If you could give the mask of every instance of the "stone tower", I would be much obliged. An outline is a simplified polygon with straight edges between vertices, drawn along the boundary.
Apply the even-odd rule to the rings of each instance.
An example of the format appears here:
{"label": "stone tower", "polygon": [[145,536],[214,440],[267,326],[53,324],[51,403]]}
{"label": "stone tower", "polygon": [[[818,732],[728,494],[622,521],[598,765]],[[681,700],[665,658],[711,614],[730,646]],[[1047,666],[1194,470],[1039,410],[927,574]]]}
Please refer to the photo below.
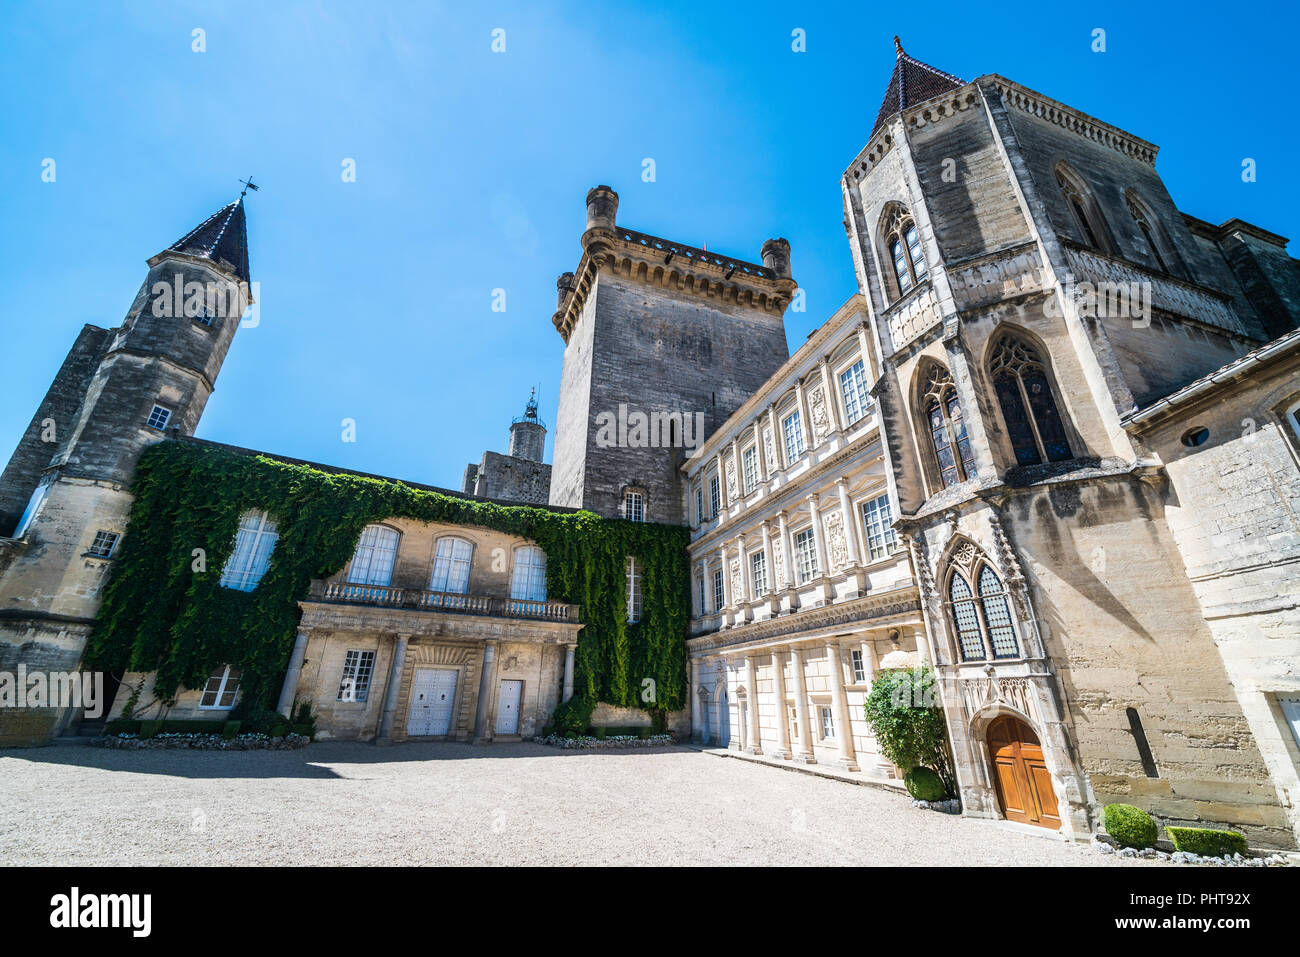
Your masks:
{"label": "stone tower", "polygon": [[550,504],[584,508],[606,516],[620,516],[625,492],[635,490],[643,494],[645,520],[674,523],[686,521],[678,469],[684,460],[789,358],[782,317],[794,294],[787,241],[770,239],[762,248],[762,266],[619,227],[615,222],[619,196],[607,186],[597,186],[587,194],[587,227],[581,238],[582,254],[576,272],[560,275],[554,324],[565,343]]}
{"label": "stone tower", "polygon": [[[895,528],[911,549],[952,742],[964,814],[1015,819],[1084,836],[1096,825],[1101,806],[1120,800],[1150,809],[1168,823],[1230,825],[1263,845],[1292,846],[1285,805],[1270,780],[1256,740],[1280,740],[1276,725],[1246,720],[1171,528],[1188,493],[1172,491],[1165,464],[1132,430],[1130,418],[1256,350],[1271,330],[1295,327],[1294,273],[1269,290],[1256,280],[1281,260],[1280,238],[1246,226],[1213,228],[1180,212],[1155,168],[1157,146],[996,74],[967,82],[909,57],[897,41],[895,69],[866,145],[844,173],[842,187],[852,255],[881,358],[882,374],[872,390],[881,410],[891,485],[900,512]],[[1035,754],[1032,786],[1008,798],[1003,753]]]}
{"label": "stone tower", "polygon": [[524,415],[514,420],[511,426],[510,433],[509,456],[541,463],[544,458],[546,428],[538,416],[538,406],[534,391],[527,404]]}
{"label": "stone tower", "polygon": [[[100,588],[125,528],[132,499],[129,488],[140,451],[169,434],[193,434],[244,312],[251,304],[245,211],[242,196],[146,262],[150,269],[122,324],[114,329],[84,326],[0,478],[0,578],[0,671],[14,672],[20,660],[29,671],[76,671],[100,601]],[[0,744],[44,744],[80,712],[43,708],[0,713]]]}

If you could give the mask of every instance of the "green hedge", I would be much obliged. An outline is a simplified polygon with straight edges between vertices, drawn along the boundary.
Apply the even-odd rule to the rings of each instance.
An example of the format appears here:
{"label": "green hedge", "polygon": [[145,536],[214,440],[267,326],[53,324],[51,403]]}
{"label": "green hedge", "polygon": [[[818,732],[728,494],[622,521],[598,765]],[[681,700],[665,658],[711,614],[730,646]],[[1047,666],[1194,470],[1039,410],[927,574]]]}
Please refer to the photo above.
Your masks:
{"label": "green hedge", "polygon": [[1176,850],[1208,857],[1225,857],[1240,853],[1243,857],[1248,853],[1246,838],[1238,832],[1203,828],[1179,827],[1167,827],[1166,830]]}
{"label": "green hedge", "polygon": [[956,795],[956,784],[949,753],[946,728],[933,671],[925,665],[918,668],[882,671],[875,679],[865,702],[865,716],[872,729],[881,753],[901,770],[921,766],[931,769],[943,783],[944,797]]}
{"label": "green hedge", "polygon": [[947,796],[947,788],[939,775],[930,768],[917,766],[904,775],[904,783],[910,795],[917,800],[932,802],[943,801]]}
{"label": "green hedge", "polygon": [[[603,518],[584,511],[570,513],[529,506],[504,506],[411,487],[400,482],[325,470],[186,441],[164,441],[145,449],[136,467],[129,524],[112,567],[86,656],[89,668],[156,672],[155,688],[165,699],[185,688],[201,688],[214,667],[233,662],[242,668],[241,696],[266,707],[280,688],[296,632],[300,601],[308,596],[311,580],[329,578],[346,565],[366,524],[392,518],[484,527],[536,542],[546,552],[548,595],[552,600],[580,605],[584,624],[575,655],[574,699],[640,708],[681,709],[687,704],[685,639],[690,612],[688,528]],[[252,592],[220,587],[221,570],[232,551],[241,514],[250,509],[265,509],[276,520],[279,536],[267,573]],[[641,622],[627,623],[625,558],[634,555],[643,566]]]}
{"label": "green hedge", "polygon": [[1125,804],[1110,804],[1104,808],[1104,820],[1107,833],[1121,846],[1139,849],[1151,848],[1155,843],[1158,833],[1156,822],[1148,813],[1134,806]]}

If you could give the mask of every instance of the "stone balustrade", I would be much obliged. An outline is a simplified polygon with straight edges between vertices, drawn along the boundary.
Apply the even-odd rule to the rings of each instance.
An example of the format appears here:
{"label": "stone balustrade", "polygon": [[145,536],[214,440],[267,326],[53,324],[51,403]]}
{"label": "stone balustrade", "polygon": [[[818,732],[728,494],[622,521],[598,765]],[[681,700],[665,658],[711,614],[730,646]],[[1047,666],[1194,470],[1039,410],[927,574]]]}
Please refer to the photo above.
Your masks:
{"label": "stone balustrade", "polygon": [[555,601],[520,599],[340,582],[313,581],[310,594],[311,600],[331,603],[371,605],[484,616],[575,622],[580,621],[580,606]]}

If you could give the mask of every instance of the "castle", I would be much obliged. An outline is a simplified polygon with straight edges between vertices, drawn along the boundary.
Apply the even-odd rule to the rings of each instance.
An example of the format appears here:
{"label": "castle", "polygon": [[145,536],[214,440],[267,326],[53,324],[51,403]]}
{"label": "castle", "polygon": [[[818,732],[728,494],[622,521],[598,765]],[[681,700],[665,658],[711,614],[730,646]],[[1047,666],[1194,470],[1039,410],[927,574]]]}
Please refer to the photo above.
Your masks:
{"label": "castle", "polygon": [[[901,48],[867,143],[842,174],[845,229],[859,290],[789,356],[782,318],[796,291],[788,243],[769,239],[755,264],[620,227],[614,190],[591,189],[577,268],[560,276],[554,324],[566,347],[552,466],[543,464],[546,431],[533,403],[513,425],[509,450],[468,466],[460,494],[690,528],[689,704],[671,722],[697,740],[866,776],[896,776],[864,721],[863,702],[877,672],[928,663],[938,677],[963,812],[1086,837],[1099,827],[1099,807],[1122,799],[1171,822],[1230,826],[1261,847],[1296,847],[1300,821],[1300,274],[1283,237],[1237,219],[1216,226],[1179,211],[1155,169],[1157,146],[996,74],[968,82],[915,60]],[[121,328],[82,330],[0,481],[0,671],[76,669],[128,514],[133,465],[143,449],[168,435],[191,436],[251,295],[242,197],[156,256]],[[380,741],[431,738],[485,741],[536,734],[572,689],[580,613],[546,598],[545,553],[522,537],[499,531],[398,520],[365,528],[349,565],[305,594],[279,704],[312,698],[326,734]],[[251,510],[243,519],[222,584],[252,590],[276,549],[275,516]],[[202,687],[159,698],[173,715],[218,716],[238,698],[240,662],[229,662]],[[81,720],[75,709],[36,708],[0,713],[0,743],[41,743]],[[226,314],[155,308],[160,289],[175,277],[234,290]],[[640,614],[640,569],[630,557],[623,574],[628,621]],[[604,703],[593,723],[637,724],[637,712]],[[149,701],[149,674],[120,676],[138,701]]]}

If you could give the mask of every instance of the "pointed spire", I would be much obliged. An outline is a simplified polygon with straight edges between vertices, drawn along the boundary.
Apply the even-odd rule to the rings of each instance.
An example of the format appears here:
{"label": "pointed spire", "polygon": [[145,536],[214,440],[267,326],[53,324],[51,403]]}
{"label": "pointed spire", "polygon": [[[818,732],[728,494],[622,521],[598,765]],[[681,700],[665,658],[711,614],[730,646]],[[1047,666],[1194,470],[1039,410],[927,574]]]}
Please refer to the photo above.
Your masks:
{"label": "pointed spire", "polygon": [[966,81],[916,60],[905,52],[898,36],[893,36],[896,52],[896,63],[885,96],[870,135],[875,135],[890,118],[908,108],[931,98],[955,91],[966,85]]}
{"label": "pointed spire", "polygon": [[[238,280],[248,281],[250,276],[248,255],[246,218],[242,192],[240,198],[219,210],[198,226],[167,248],[164,252],[176,252],[207,259],[233,273]],[[164,254],[159,254],[151,263]]]}

